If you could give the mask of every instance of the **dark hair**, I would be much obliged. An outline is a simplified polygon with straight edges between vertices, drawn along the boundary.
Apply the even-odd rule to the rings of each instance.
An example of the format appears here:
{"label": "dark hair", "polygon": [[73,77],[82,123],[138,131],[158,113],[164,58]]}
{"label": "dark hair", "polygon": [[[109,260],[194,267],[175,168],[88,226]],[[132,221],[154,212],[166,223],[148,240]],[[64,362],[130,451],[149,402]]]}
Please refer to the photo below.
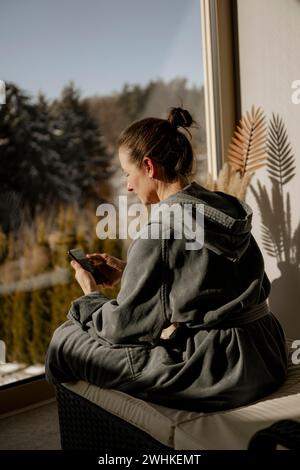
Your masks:
{"label": "dark hair", "polygon": [[141,168],[144,156],[148,156],[160,165],[163,179],[170,182],[180,179],[186,180],[193,171],[194,159],[193,150],[190,141],[185,134],[179,128],[187,131],[190,137],[192,137],[188,129],[195,122],[189,112],[183,108],[173,107],[170,111],[167,119],[153,118],[152,117],[140,120],[135,122],[125,129],[121,134],[118,141],[118,147],[124,147],[128,149],[131,160]]}

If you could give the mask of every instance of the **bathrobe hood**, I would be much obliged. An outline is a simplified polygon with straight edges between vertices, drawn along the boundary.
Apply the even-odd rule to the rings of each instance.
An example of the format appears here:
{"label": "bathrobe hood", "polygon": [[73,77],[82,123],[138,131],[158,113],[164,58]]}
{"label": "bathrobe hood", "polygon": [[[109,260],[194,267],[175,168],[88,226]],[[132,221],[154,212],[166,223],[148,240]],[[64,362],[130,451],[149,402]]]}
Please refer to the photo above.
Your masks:
{"label": "bathrobe hood", "polygon": [[175,203],[186,204],[192,204],[196,209],[198,204],[202,204],[204,212],[204,236],[205,246],[217,254],[223,255],[229,260],[234,262],[240,259],[248,248],[251,236],[252,220],[252,210],[249,205],[235,197],[219,191],[215,192],[207,190],[195,181],[194,181],[180,191],[157,204],[157,208],[164,204],[170,205]]}

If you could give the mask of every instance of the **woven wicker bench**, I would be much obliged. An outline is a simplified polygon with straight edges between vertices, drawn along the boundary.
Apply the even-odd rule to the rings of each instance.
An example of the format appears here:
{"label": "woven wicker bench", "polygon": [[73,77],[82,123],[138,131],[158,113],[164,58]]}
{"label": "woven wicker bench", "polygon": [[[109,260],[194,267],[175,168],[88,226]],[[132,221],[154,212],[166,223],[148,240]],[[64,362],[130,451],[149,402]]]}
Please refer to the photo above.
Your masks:
{"label": "woven wicker bench", "polygon": [[172,450],[172,448],[165,446],[145,432],[137,428],[133,425],[107,411],[101,407],[78,395],[63,386],[56,386],[62,450],[87,450],[103,452],[128,451],[133,453],[138,449],[142,449],[146,452],[161,452],[165,450]]}
{"label": "woven wicker bench", "polygon": [[134,452],[138,450],[161,453],[176,450],[244,449],[250,448],[272,447],[278,443],[291,448],[300,448],[300,365],[293,365],[290,361],[287,379],[280,389],[263,399],[249,405],[217,413],[201,413],[177,410],[146,402],[118,391],[102,389],[82,381],[56,386],[62,449],[69,450],[120,451]]}

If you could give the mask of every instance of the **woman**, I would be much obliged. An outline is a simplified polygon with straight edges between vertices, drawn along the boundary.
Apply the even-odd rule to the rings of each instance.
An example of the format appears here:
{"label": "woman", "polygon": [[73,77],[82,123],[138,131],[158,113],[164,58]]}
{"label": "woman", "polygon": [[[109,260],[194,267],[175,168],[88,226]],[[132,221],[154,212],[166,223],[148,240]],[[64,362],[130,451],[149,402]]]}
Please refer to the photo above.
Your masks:
{"label": "woman", "polygon": [[119,157],[121,166],[127,177],[127,190],[135,192],[143,203],[163,212],[171,206],[190,209],[194,222],[198,205],[204,209],[204,243],[189,249],[187,245],[191,233],[181,232],[179,237],[178,220],[152,217],[128,249],[127,264],[106,254],[95,254],[88,256],[110,279],[111,284],[121,278],[121,289],[116,299],[110,300],[103,295],[91,276],[76,261],[71,263],[85,295],[72,302],[67,321],[55,331],[48,350],[46,361],[46,376],[51,383],[72,381],[81,379],[104,388],[115,388],[144,399],[171,407],[201,411],[214,411],[244,405],[268,394],[280,386],[286,376],[287,356],[284,334],[276,317],[269,311],[267,300],[270,290],[270,283],[264,271],[263,257],[251,233],[252,211],[246,203],[224,193],[208,191],[194,181],[188,183],[193,167],[193,154],[190,142],[184,131],[194,123],[189,112],[180,108],[173,108],[167,119],[148,118],[134,123],[121,134],[119,141]]}

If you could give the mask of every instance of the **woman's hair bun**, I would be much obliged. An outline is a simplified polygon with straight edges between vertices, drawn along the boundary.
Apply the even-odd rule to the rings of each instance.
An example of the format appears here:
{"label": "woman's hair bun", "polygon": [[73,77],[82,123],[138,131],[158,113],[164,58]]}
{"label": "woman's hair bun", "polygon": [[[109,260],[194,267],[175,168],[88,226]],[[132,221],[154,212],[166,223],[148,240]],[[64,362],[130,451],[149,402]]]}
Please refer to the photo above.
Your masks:
{"label": "woman's hair bun", "polygon": [[179,107],[172,107],[170,111],[167,119],[170,123],[172,127],[176,128],[181,127],[187,128],[191,126],[193,122],[194,122],[192,117],[188,111]]}

